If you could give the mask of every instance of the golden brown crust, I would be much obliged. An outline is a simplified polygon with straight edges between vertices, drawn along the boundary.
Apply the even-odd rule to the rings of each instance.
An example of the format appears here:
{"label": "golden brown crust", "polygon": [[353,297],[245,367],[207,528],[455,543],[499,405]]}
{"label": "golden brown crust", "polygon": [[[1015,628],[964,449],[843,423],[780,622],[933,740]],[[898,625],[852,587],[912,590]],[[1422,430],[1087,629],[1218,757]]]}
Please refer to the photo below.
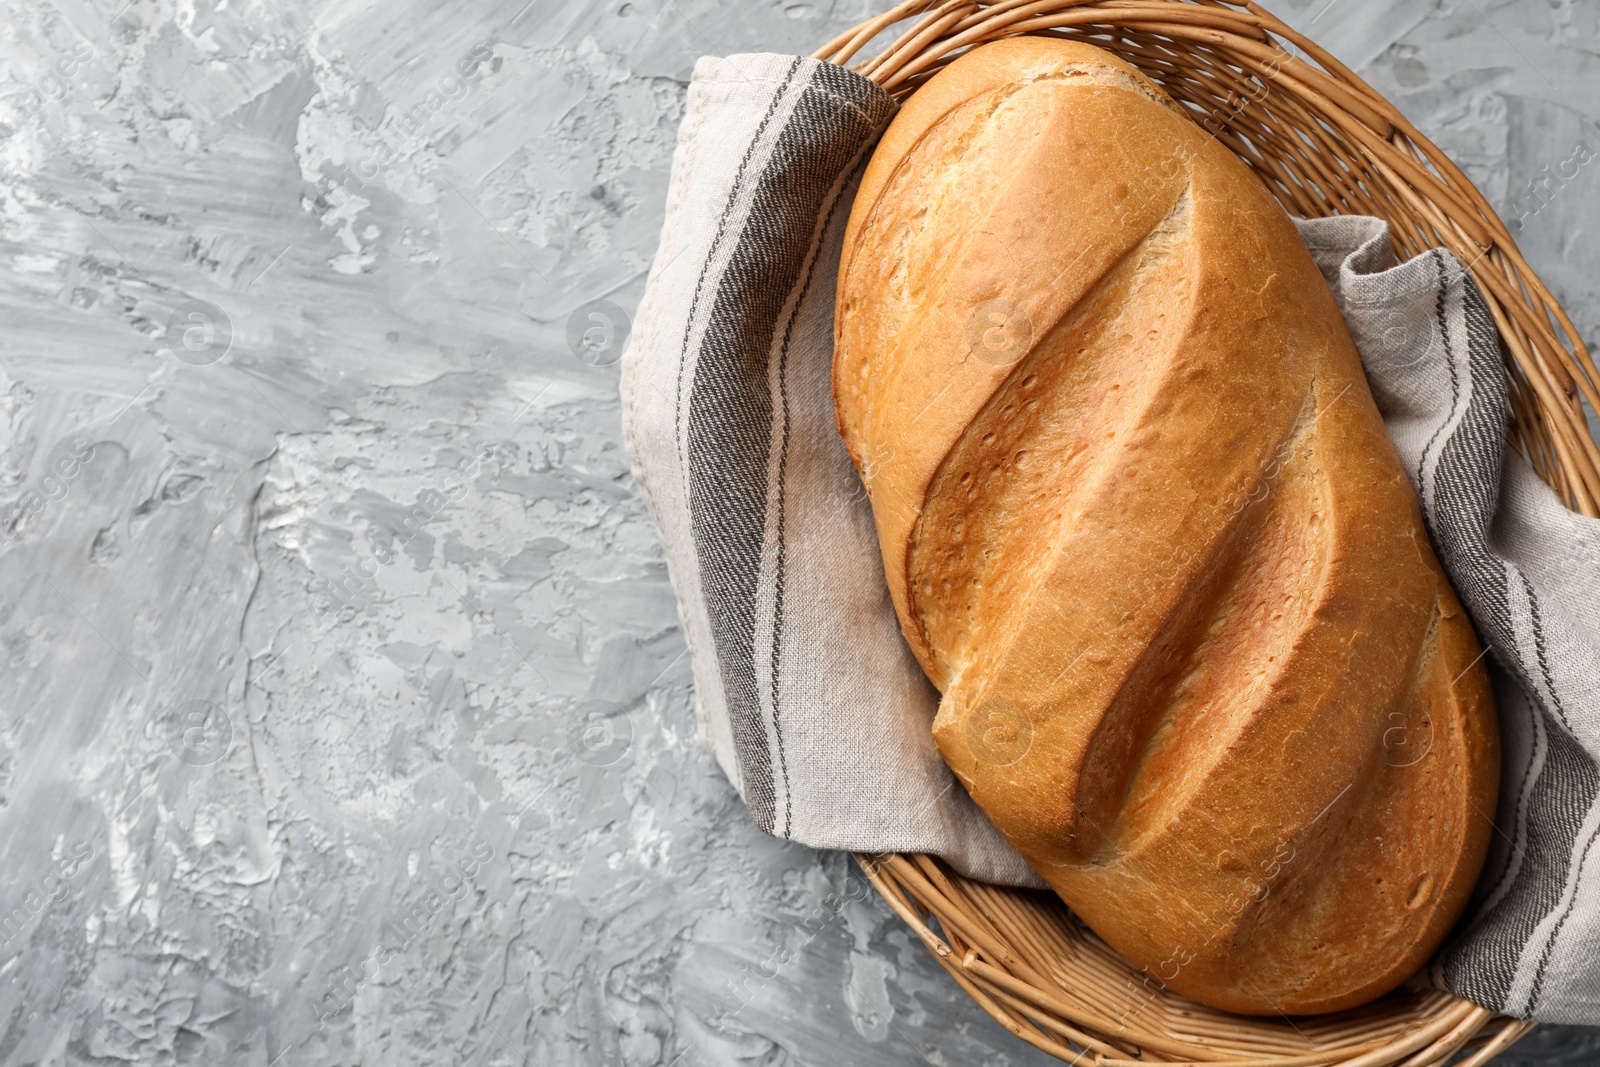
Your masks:
{"label": "golden brown crust", "polygon": [[918,91],[888,130],[866,172],[846,234],[838,297],[835,393],[840,428],[871,496],[891,592],[909,643],[944,696],[934,731],[942,754],[1004,835],[1108,942],[1179,991],[1242,1012],[1336,1011],[1391,989],[1427,960],[1462,910],[1485,853],[1499,775],[1490,691],[1471,627],[1428,546],[1417,508],[1332,297],[1289,221],[1248,170],[1127,65],[1090,45],[1019,37],[974,49]]}

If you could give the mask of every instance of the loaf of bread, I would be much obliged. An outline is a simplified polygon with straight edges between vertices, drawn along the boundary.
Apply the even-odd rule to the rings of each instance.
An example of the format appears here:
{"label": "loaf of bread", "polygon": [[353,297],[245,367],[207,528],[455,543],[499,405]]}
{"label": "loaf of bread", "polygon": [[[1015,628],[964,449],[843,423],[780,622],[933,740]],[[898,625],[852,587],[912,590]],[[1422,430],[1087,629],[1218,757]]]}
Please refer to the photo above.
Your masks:
{"label": "loaf of bread", "polygon": [[1473,628],[1444,576],[1334,300],[1288,218],[1253,172],[1130,65],[1088,44],[1020,37],[975,48],[917,90],[891,125],[864,174],[845,238],[838,288],[834,385],[839,425],[871,498],[889,587],[906,639],[942,697],[934,731],[940,752],[996,826],[1093,931],[1156,979],[1209,1005],[1245,1013],[1313,1013],[1345,1009],[1391,990],[1425,963],[1462,912],[1487,851],[1500,759],[1491,695]]}

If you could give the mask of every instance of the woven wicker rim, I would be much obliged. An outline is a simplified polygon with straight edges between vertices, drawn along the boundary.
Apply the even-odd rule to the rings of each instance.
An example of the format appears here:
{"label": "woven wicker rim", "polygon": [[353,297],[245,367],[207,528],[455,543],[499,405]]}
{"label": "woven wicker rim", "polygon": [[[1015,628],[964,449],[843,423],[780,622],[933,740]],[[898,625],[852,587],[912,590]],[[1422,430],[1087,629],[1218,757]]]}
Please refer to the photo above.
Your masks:
{"label": "woven wicker rim", "polygon": [[1243,1017],[1205,1007],[1167,989],[1154,975],[1142,973],[1087,929],[1052,894],[994,886],[964,878],[928,855],[856,856],[871,883],[920,938],[955,981],[989,1014],[1020,1039],[1073,1064],[1127,1067],[1180,1064],[1213,1067],[1443,1067],[1479,1067],[1520,1039],[1535,1024],[1500,1016],[1467,1000],[1411,984],[1368,1005],[1333,1015],[1310,1017]]}
{"label": "woven wicker rim", "polygon": [[[885,30],[914,18],[887,47],[852,68],[903,99],[967,48],[1021,33],[1084,40],[1115,52],[1142,70],[1257,173],[1291,216],[1365,214],[1387,219],[1396,254],[1405,259],[1442,246],[1455,254],[1476,281],[1500,333],[1510,389],[1509,440],[1572,510],[1600,518],[1600,456],[1582,405],[1600,411],[1600,372],[1569,317],[1529,267],[1494,209],[1458,168],[1385,99],[1336,59],[1250,0],[996,0],[908,0],[831,40],[813,56],[844,66]],[[1214,1067],[1478,1067],[1522,1037],[1534,1024],[1497,1015],[1469,1001],[1411,984],[1363,1008],[1322,1017],[1241,1017],[1204,1007],[1171,991],[1115,954],[1050,894],[997,887],[964,878],[928,855],[857,856],[870,881],[965,991],[1014,1035],[1068,1062],[1118,1067],[1153,1064],[1208,1064]]]}

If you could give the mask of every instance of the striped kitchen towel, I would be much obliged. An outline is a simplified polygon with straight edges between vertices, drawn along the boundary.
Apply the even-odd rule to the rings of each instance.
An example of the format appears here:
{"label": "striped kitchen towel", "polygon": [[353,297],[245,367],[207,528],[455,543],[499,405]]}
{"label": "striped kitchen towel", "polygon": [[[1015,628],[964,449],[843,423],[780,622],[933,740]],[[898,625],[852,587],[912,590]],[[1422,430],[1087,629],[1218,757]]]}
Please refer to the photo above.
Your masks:
{"label": "striped kitchen towel", "polygon": [[[967,875],[1009,885],[1042,885],[977,809],[941,762],[929,732],[938,699],[905,646],[888,596],[870,508],[836,428],[830,385],[835,271],[856,179],[896,104],[868,80],[818,61],[778,55],[738,55],[697,64],[673,165],[662,238],[623,363],[623,420],[636,478],[659,526],[692,657],[700,734],[764,831],[819,848],[936,853]],[[1351,326],[1392,437],[1420,497],[1430,533],[1488,648],[1503,730],[1504,768],[1494,845],[1469,913],[1431,968],[1436,983],[1500,1012],[1551,1021],[1600,1025],[1600,971],[1590,962],[1600,926],[1600,768],[1600,523],[1570,514],[1505,443],[1507,395],[1497,336],[1487,310],[1458,261],[1439,251],[1395,267],[1381,221],[1341,217],[1298,224]]]}
{"label": "striped kitchen towel", "polygon": [[1043,886],[959,786],[937,752],[930,733],[938,697],[903,643],[887,591],[871,511],[835,424],[830,385],[835,277],[854,181],[896,105],[877,85],[835,66],[790,56],[740,55],[698,62],[676,151],[661,243],[623,362],[624,427],[637,478],[660,528],[692,658],[700,733],[763,830],[817,847],[871,851],[927,851],[944,856],[966,874],[998,882]]}

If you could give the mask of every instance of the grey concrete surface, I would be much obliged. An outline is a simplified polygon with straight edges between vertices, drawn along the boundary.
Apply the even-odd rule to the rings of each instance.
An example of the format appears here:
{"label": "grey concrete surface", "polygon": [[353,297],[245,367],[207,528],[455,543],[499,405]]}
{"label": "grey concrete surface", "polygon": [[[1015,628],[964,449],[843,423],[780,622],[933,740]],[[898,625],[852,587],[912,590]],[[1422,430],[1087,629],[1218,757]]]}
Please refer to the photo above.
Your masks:
{"label": "grey concrete surface", "polygon": [[[326,0],[4,0],[0,32],[0,906],[0,1064],[511,1064],[1010,1065],[1046,1063],[971,1006],[839,855],[821,855],[759,835],[694,737],[688,669],[660,552],[619,443],[617,369],[573,356],[568,317],[594,299],[634,308],[656,240],[674,135],[694,57],[710,52],[805,51],[875,9],[875,2]],[[1600,136],[1600,1],[1310,0],[1283,9],[1399,102],[1519,224],[1522,245],[1593,344],[1600,339],[1600,166],[1530,188]],[[1548,1027],[1524,1042],[1506,1064],[1592,1064],[1600,1057],[1594,1032]],[[768,981],[750,977],[775,953],[786,961]],[[799,923],[821,905],[827,919],[814,935]]]}

